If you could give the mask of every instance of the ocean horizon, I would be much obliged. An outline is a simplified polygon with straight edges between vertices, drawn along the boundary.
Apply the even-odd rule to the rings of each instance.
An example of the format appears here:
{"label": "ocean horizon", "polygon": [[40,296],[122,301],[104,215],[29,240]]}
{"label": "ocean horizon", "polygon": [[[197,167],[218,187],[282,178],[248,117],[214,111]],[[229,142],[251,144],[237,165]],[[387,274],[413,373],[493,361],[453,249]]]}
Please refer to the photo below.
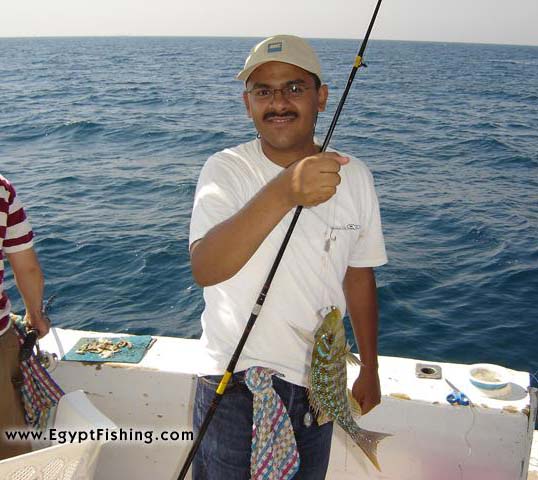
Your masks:
{"label": "ocean horizon", "polygon": [[[165,39],[169,38],[174,39],[227,39],[234,40],[239,39],[250,40],[263,39],[263,36],[253,36],[247,35],[243,36],[209,35],[50,35],[0,36],[0,40],[4,39],[25,40],[23,39],[37,40],[58,39],[56,40],[69,39],[94,39],[105,38],[112,39],[117,38],[160,39]],[[446,40],[439,40],[393,39],[378,38],[370,40],[373,42],[386,42],[409,43],[442,44],[498,46],[538,47],[538,44],[514,43],[480,42],[469,42]],[[322,41],[327,40],[343,41],[360,42],[363,38],[359,36],[355,38],[349,37],[302,37],[308,40]]]}

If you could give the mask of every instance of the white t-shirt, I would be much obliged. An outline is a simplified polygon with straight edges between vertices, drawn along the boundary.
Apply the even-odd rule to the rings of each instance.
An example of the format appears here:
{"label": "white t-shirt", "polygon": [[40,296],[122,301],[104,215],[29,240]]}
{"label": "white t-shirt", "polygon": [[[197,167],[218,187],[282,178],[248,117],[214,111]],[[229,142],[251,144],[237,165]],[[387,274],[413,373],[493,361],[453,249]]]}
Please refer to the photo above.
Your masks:
{"label": "white t-shirt", "polygon": [[[255,366],[269,367],[285,375],[286,381],[306,387],[311,350],[304,340],[297,335],[292,326],[314,332],[320,323],[319,310],[329,305],[335,305],[345,312],[345,300],[342,284],[347,267],[377,267],[387,262],[378,204],[372,176],[365,164],[354,158],[340,169],[341,181],[333,198],[317,207],[304,208],[274,278],[265,302],[236,366],[236,372]],[[224,372],[251,313],[293,217],[292,209],[267,237],[252,257],[235,276],[224,282],[204,288],[205,308],[201,317],[203,332],[201,340],[208,358],[201,368],[200,375],[220,374]],[[201,171],[195,195],[190,228],[189,244],[203,237],[213,227],[228,219],[245,205],[258,191],[284,169],[265,157],[259,139],[219,152],[208,159]]]}

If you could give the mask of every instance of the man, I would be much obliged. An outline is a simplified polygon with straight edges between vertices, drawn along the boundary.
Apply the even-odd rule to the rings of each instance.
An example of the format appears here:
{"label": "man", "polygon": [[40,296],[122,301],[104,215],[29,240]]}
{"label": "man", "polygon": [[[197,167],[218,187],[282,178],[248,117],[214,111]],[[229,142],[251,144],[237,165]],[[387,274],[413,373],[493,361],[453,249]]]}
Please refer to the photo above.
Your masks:
{"label": "man", "polygon": [[204,289],[205,309],[202,315],[202,342],[208,359],[200,368],[194,411],[194,428],[198,429],[254,305],[290,223],[296,206],[304,207],[260,314],[241,355],[234,375],[206,434],[193,465],[193,478],[249,479],[250,448],[252,427],[252,396],[244,384],[244,371],[254,366],[269,367],[283,376],[273,378],[273,386],[284,403],[292,423],[300,459],[300,469],[294,479],[323,479],[329,460],[332,422],[319,427],[310,410],[306,390],[311,348],[295,331],[293,327],[314,332],[319,325],[321,308],[332,304],[349,311],[364,366],[353,386],[353,394],[366,414],[381,401],[377,367],[377,309],[375,280],[372,268],[387,263],[377,200],[371,174],[362,162],[334,152],[322,153],[313,136],[318,113],[325,110],[329,88],[321,83],[321,70],[317,56],[310,46],[298,37],[280,35],[266,39],[253,48],[237,78],[245,82],[243,98],[247,113],[258,131],[258,139],[211,156],[201,171],[194,202],[190,234],[190,249],[193,277]]}
{"label": "man", "polygon": [[24,416],[20,392],[13,380],[20,377],[19,364],[19,346],[18,339],[9,318],[10,302],[3,288],[4,270],[4,259],[7,257],[13,271],[16,283],[26,308],[26,324],[39,331],[41,337],[49,331],[49,322],[42,313],[43,277],[38,260],[33,248],[33,233],[13,186],[0,174],[0,393],[0,460],[30,451],[30,445],[26,442],[7,441],[4,435],[4,430],[25,427]]}

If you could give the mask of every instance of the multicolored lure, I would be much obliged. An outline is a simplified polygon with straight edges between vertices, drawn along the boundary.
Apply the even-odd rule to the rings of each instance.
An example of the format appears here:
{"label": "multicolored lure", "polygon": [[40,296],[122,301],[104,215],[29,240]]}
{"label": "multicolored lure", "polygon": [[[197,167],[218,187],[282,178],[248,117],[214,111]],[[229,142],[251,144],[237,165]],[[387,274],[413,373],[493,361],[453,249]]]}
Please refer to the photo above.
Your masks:
{"label": "multicolored lure", "polygon": [[353,418],[361,416],[361,408],[347,387],[347,372],[346,361],[360,366],[360,362],[350,351],[350,346],[346,341],[342,315],[337,307],[332,306],[322,311],[323,321],[313,337],[311,333],[295,328],[296,332],[306,341],[313,345],[309,383],[309,401],[318,418],[318,423],[322,424],[332,420],[338,423],[362,450],[376,468],[381,470],[377,459],[377,447],[380,441],[391,435],[366,430],[359,427]]}

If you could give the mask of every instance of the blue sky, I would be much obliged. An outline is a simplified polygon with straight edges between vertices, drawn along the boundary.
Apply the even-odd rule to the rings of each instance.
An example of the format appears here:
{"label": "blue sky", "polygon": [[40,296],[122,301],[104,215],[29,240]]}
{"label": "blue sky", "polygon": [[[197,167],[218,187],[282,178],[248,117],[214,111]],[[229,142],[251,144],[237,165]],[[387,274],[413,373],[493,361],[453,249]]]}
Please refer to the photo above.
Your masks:
{"label": "blue sky", "polygon": [[[24,36],[177,35],[253,36],[258,37],[281,33],[289,33],[309,37],[358,38],[362,37],[376,0],[327,0],[323,2],[314,0],[132,0],[5,0],[0,10],[0,37]],[[495,43],[538,45],[538,0],[384,0],[372,38],[385,39]]]}

